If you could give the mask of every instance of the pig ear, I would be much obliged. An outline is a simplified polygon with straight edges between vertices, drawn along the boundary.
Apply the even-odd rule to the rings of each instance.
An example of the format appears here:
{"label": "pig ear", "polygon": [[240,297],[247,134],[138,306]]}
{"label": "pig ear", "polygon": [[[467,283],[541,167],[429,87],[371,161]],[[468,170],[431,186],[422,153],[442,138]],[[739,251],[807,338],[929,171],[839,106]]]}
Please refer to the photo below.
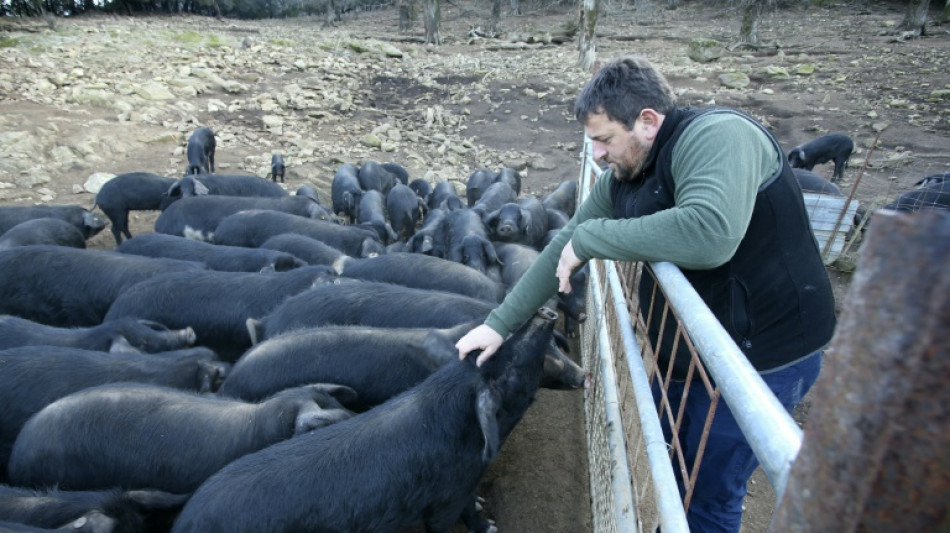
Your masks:
{"label": "pig ear", "polygon": [[486,227],[492,228],[496,224],[498,219],[500,215],[500,210],[496,210],[484,217],[483,221]]}
{"label": "pig ear", "polygon": [[483,245],[484,251],[490,262],[499,264],[503,266],[502,262],[498,256],[493,244],[489,240],[484,240]]}
{"label": "pig ear", "polygon": [[[358,393],[353,389],[347,386],[336,384],[321,383],[312,385],[312,388],[316,391],[328,395],[343,405],[351,405],[357,401],[358,397]],[[320,406],[325,408],[328,406]]]}
{"label": "pig ear", "polygon": [[264,329],[261,321],[253,318],[248,318],[245,323],[247,331],[251,341],[252,345],[254,345],[263,340]]}
{"label": "pig ear", "polygon": [[146,489],[144,490],[134,490],[128,491],[122,494],[122,498],[135,504],[142,510],[147,511],[154,511],[181,508],[189,498],[191,494],[174,494],[156,490]]}
{"label": "pig ear", "polygon": [[315,404],[302,408],[298,413],[295,422],[295,429],[294,434],[297,435],[321,428],[350,418],[352,415],[349,411],[342,409],[322,409]]}
{"label": "pig ear", "polygon": [[210,191],[207,186],[205,186],[200,180],[194,179],[195,189],[195,195],[209,195]]}
{"label": "pig ear", "polygon": [[222,368],[210,361],[199,361],[198,364],[201,376],[200,384],[198,392],[204,393],[213,392],[215,385],[219,380]]}
{"label": "pig ear", "polygon": [[174,196],[176,193],[180,195],[180,191],[181,185],[180,181],[177,181],[171,185],[164,195],[170,197]]}
{"label": "pig ear", "polygon": [[454,343],[445,333],[436,330],[432,330],[427,333],[422,342],[422,349],[426,356],[426,365],[429,370],[434,371],[457,356],[458,352],[454,345]]}
{"label": "pig ear", "polygon": [[137,319],[138,323],[151,329],[155,331],[169,331],[169,328],[163,324],[158,322],[144,319]]}
{"label": "pig ear", "polygon": [[118,335],[113,340],[108,353],[117,354],[143,354],[140,350],[130,344],[128,340],[123,335]]}
{"label": "pig ear", "polygon": [[482,384],[478,390],[476,402],[476,411],[483,437],[485,442],[482,453],[482,458],[485,464],[489,463],[497,456],[500,446],[500,438],[497,417],[497,413],[501,405],[500,394],[490,386]]}

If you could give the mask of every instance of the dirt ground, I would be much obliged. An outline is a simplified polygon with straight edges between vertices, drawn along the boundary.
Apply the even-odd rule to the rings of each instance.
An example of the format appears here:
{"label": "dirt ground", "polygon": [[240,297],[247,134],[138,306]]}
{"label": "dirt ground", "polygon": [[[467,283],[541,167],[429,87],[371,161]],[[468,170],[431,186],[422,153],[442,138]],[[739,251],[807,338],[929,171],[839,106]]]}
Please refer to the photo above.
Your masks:
{"label": "dirt ground", "polygon": [[[391,7],[347,17],[337,28],[321,29],[317,20],[218,21],[193,17],[97,17],[59,21],[55,32],[9,34],[22,40],[16,48],[0,48],[0,135],[28,131],[61,146],[79,147],[92,143],[97,153],[59,164],[48,144],[36,155],[36,165],[50,180],[33,186],[0,188],[0,204],[78,203],[91,208],[94,195],[75,191],[94,172],[148,171],[176,177],[186,167],[182,149],[187,132],[200,124],[228,134],[220,138],[216,157],[220,172],[257,172],[273,150],[290,154],[287,189],[313,183],[326,199],[333,170],[343,161],[386,160],[403,163],[415,178],[463,180],[477,167],[518,166],[525,175],[526,194],[540,195],[563,180],[577,178],[583,131],[571,115],[572,100],[588,75],[576,68],[576,45],[513,45],[502,39],[473,39],[469,33],[487,19],[487,5],[458,1],[443,4],[442,47],[420,45],[421,23],[409,34],[397,32],[397,11]],[[826,7],[786,9],[764,14],[759,26],[760,48],[729,50],[718,62],[701,64],[686,58],[689,40],[703,36],[733,44],[739,31],[739,13],[724,5],[684,1],[677,10],[642,0],[637,7],[611,2],[598,23],[597,48],[600,59],[630,53],[644,54],[663,68],[684,104],[734,106],[762,120],[787,149],[824,133],[846,132],[857,145],[841,187],[866,206],[882,205],[926,175],[950,171],[950,45],[947,26],[929,26],[929,37],[904,41],[894,39],[904,6],[897,2],[834,2]],[[507,532],[581,532],[591,530],[581,392],[543,391],[482,482],[486,511]],[[111,106],[29,96],[24,72],[46,62],[66,70],[78,56],[87,79],[118,65],[130,86],[150,79],[149,71],[166,59],[151,57],[158,49],[177,46],[168,35],[188,31],[219,35],[235,50],[261,44],[273,47],[272,60],[235,68],[248,90],[236,97],[214,89],[194,95],[186,112],[178,107],[166,117],[127,121]],[[338,114],[297,113],[295,136],[277,136],[263,127],[261,109],[207,110],[210,99],[253,101],[253,95],[270,94],[312,78],[314,73],[282,64],[280,54],[320,54],[318,43],[332,43],[320,49],[348,59],[348,71],[323,78],[321,90],[349,89],[356,98]],[[576,17],[573,8],[523,3],[525,14],[502,19],[507,36],[557,30]],[[751,483],[743,532],[766,531],[775,497],[760,471]],[[386,42],[409,51],[406,57],[361,65],[362,57],[338,45],[345,40]],[[377,125],[389,122],[407,133],[392,152],[362,144],[360,140]],[[114,64],[82,56],[87,42],[114,38]],[[13,183],[36,170],[7,165],[12,154],[0,152],[0,182]],[[840,302],[847,289],[851,268],[846,261],[829,269]],[[719,73],[746,71],[752,82],[744,89],[727,89],[718,82]],[[133,235],[151,231],[157,213],[136,212],[130,221]],[[426,117],[437,106],[446,117],[447,132],[427,129]],[[766,66],[783,66],[791,75],[786,79],[770,79],[761,74]],[[108,230],[90,240],[90,248],[115,248]],[[148,39],[142,49],[126,48],[125,34]],[[817,173],[830,178],[831,164],[816,167]],[[200,61],[201,47],[186,50]],[[807,401],[796,417],[804,424]],[[302,139],[317,144],[306,151]]]}

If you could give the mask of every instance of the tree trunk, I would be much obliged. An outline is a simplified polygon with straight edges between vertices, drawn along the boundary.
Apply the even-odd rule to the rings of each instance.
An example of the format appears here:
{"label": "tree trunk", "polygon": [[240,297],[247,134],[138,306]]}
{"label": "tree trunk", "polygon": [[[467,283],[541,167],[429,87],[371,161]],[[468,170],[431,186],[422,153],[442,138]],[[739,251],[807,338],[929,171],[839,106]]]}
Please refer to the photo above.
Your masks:
{"label": "tree trunk", "polygon": [[758,38],[757,34],[758,26],[758,20],[763,7],[762,0],[744,0],[744,4],[741,9],[743,14],[741,24],[739,40],[741,43],[753,45],[758,44]]}
{"label": "tree trunk", "polygon": [[900,29],[913,32],[920,36],[925,35],[925,28],[929,6],[929,0],[909,0],[906,9],[904,19],[900,25]]}
{"label": "tree trunk", "polygon": [[601,0],[581,0],[578,28],[579,32],[578,45],[579,55],[578,66],[585,71],[590,72],[596,60],[596,52],[595,33],[597,20],[601,6]]}
{"label": "tree trunk", "polygon": [[[511,12],[514,15],[521,15],[522,13],[520,6],[520,0],[510,0],[510,4]],[[950,2],[950,0],[947,1]]]}
{"label": "tree trunk", "polygon": [[791,469],[781,502],[777,507],[769,531],[794,532],[859,532],[866,533],[947,531],[947,495],[950,491],[950,390],[945,386],[950,378],[950,361],[945,357],[950,348],[950,274],[945,266],[950,258],[950,219],[927,211],[880,217],[870,229],[832,341],[832,355],[822,361],[821,378],[810,393],[812,400],[800,452]]}
{"label": "tree trunk", "polygon": [[399,0],[399,30],[402,32],[409,32],[412,28],[413,23],[415,20],[415,0]]}
{"label": "tree trunk", "polygon": [[946,0],[944,7],[939,17],[938,22],[942,24],[950,22],[950,0]]}
{"label": "tree trunk", "polygon": [[501,6],[502,0],[491,0],[491,11],[487,31],[492,37],[498,33],[499,22],[501,13]]}
{"label": "tree trunk", "polygon": [[423,0],[425,31],[425,44],[441,45],[442,41],[440,31],[440,0]]}

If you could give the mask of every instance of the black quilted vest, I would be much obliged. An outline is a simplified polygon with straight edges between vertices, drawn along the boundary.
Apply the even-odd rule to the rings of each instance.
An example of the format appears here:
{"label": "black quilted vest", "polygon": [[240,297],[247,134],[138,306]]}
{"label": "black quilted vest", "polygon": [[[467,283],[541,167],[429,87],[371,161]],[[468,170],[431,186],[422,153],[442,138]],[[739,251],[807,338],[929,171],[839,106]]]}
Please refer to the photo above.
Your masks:
{"label": "black quilted vest", "polygon": [[[809,223],[801,191],[786,160],[782,156],[782,168],[759,189],[749,227],[733,257],[723,265],[709,270],[681,269],[685,276],[757,370],[761,372],[791,363],[825,346],[831,339],[835,324],[833,292]],[[674,184],[671,173],[673,149],[688,124],[697,117],[710,113],[732,113],[745,117],[767,134],[778,154],[783,153],[774,137],[750,117],[730,109],[677,108],[665,118],[639,179],[632,182],[613,181],[611,192],[616,218],[628,218],[648,215],[674,206]],[[666,370],[669,365],[675,327],[669,318],[660,352],[661,369]],[[644,275],[639,286],[641,312],[648,316],[654,285],[651,275]],[[674,360],[673,378],[684,380],[689,362],[688,352],[681,340]],[[659,335],[659,322],[665,300],[658,291],[649,336],[655,344]]]}

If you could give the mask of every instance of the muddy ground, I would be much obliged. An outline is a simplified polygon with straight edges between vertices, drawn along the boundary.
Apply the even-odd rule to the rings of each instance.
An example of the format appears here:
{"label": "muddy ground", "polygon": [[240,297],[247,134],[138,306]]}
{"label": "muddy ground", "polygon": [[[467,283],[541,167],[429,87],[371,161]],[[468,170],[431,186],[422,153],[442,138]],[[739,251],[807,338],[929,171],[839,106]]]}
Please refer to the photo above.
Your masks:
{"label": "muddy ground", "polygon": [[[81,190],[90,174],[146,171],[177,177],[185,167],[183,148],[188,133],[200,124],[219,132],[217,159],[220,172],[264,174],[272,152],[284,152],[289,163],[287,189],[311,183],[328,199],[331,174],[342,162],[393,161],[406,165],[413,177],[461,182],[477,167],[517,166],[525,176],[526,193],[537,195],[578,174],[583,129],[573,120],[570,104],[588,74],[577,69],[575,43],[529,45],[530,36],[560,30],[576,18],[573,8],[523,3],[525,14],[503,18],[501,39],[471,37],[487,18],[487,5],[459,1],[443,5],[442,47],[424,46],[421,21],[411,33],[397,32],[397,12],[390,7],[348,16],[335,28],[321,28],[320,19],[237,21],[190,17],[94,17],[58,21],[53,29],[0,33],[0,139],[0,203],[78,203],[91,208],[95,196]],[[759,27],[761,48],[729,50],[718,62],[695,63],[686,56],[689,41],[700,36],[735,43],[740,15],[728,6],[683,1],[677,10],[664,9],[665,2],[639,2],[639,8],[611,2],[597,26],[599,58],[635,52],[649,57],[667,73],[683,104],[734,106],[764,121],[787,149],[827,132],[846,132],[855,139],[856,149],[841,187],[867,206],[883,204],[926,175],[950,171],[950,38],[947,27],[929,26],[930,36],[909,41],[894,38],[903,10],[898,2],[838,2],[826,7],[784,9],[764,15]],[[581,392],[543,391],[486,476],[482,488],[486,510],[508,532],[581,532],[591,530]],[[743,532],[765,531],[775,499],[765,477],[757,472],[750,489]],[[135,96],[136,86],[158,81],[173,93],[172,100],[143,100]],[[853,258],[829,269],[840,300],[847,289]],[[721,73],[745,71],[752,82],[743,89],[727,89],[717,79]],[[131,221],[133,235],[151,231],[157,213],[138,212]],[[402,57],[357,49],[355,42],[396,46]],[[113,249],[112,235],[106,231],[89,241],[93,248]],[[768,65],[786,68],[788,78],[768,78],[762,73]],[[202,69],[217,72],[227,83],[194,79]],[[815,169],[830,178],[831,164]],[[387,141],[377,145],[368,137],[373,133]],[[808,402],[796,417],[804,424]],[[385,124],[398,135],[379,131]],[[280,128],[267,117],[280,116]]]}

